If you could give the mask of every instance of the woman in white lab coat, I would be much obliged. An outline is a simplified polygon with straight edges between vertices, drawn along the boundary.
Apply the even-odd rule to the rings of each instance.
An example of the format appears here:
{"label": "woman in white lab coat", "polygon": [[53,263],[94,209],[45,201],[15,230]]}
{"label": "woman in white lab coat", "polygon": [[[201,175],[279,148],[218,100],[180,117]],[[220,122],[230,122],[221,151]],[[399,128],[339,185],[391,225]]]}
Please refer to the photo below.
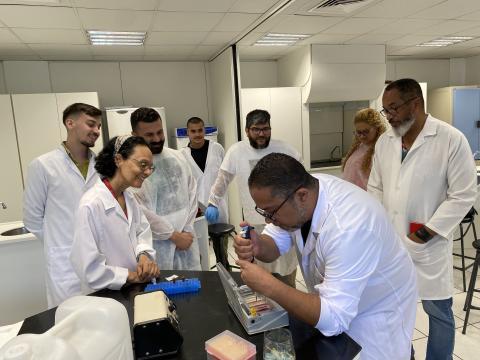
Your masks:
{"label": "woman in white lab coat", "polygon": [[127,188],[132,187],[139,188],[143,182],[153,171],[153,164],[152,154],[148,146],[142,138],[130,136],[120,136],[112,139],[98,155],[95,167],[101,179],[81,198],[75,221],[73,246],[70,258],[73,266],[84,287],[95,290],[106,288],[117,290],[127,283],[146,282],[159,275],[159,270],[155,260],[155,251],[152,246],[152,235],[149,224],[134,197]]}
{"label": "woman in white lab coat", "polygon": [[360,110],[355,114],[354,121],[354,140],[350,148],[342,162],[343,179],[356,185],[366,190],[371,168],[376,142],[382,133],[386,132],[386,126],[379,113],[375,109],[366,108]]}

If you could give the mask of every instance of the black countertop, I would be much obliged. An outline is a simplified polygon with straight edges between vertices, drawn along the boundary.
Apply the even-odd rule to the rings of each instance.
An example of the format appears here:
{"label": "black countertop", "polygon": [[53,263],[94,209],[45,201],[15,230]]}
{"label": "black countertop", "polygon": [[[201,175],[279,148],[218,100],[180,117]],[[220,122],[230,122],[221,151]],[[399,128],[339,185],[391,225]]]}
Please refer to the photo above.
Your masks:
{"label": "black countertop", "polygon": [[[193,360],[206,358],[205,341],[227,329],[256,345],[257,351],[257,359],[263,359],[263,334],[248,335],[229,306],[218,273],[213,271],[162,271],[161,278],[174,274],[181,275],[187,278],[200,278],[202,289],[197,293],[181,294],[169,296],[172,301],[176,304],[180,327],[184,342],[179,353],[175,356],[166,357],[170,359],[186,359]],[[311,327],[291,319],[290,328],[292,333],[298,359],[349,359],[353,359],[361,348],[346,334],[327,338]],[[127,308],[131,329],[133,325],[133,296],[144,290],[145,284],[127,286],[120,291],[102,290],[91,295],[111,298],[117,300]],[[55,324],[55,308],[54,308],[25,319],[19,333],[43,333]],[[232,274],[237,283],[241,284],[239,272]]]}

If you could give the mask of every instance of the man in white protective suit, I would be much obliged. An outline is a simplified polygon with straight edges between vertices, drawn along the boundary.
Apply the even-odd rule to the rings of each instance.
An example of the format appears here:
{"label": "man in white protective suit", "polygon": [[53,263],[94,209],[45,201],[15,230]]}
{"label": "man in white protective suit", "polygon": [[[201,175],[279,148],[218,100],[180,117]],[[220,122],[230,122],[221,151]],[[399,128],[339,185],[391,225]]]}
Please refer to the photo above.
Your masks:
{"label": "man in white protective suit", "polygon": [[46,288],[48,307],[55,307],[68,298],[72,296],[81,294],[81,283],[75,272],[69,259],[73,239],[74,216],[81,198],[85,191],[97,181],[98,176],[94,168],[95,162],[95,154],[90,150],[100,135],[101,119],[101,111],[93,106],[81,103],[74,103],[66,108],[63,113],[63,123],[67,131],[67,140],[63,142],[54,150],[38,157],[32,161],[28,168],[28,173],[24,196],[23,213],[23,221],[28,230],[36,236],[43,244],[46,269]]}
{"label": "man in white protective suit", "polygon": [[392,128],[380,136],[376,144],[373,163],[368,185],[368,191],[379,199],[386,209],[392,222],[400,235],[412,259],[416,269],[419,294],[423,308],[429,317],[429,333],[426,356],[426,360],[441,359],[452,359],[455,335],[455,321],[452,309],[453,283],[452,239],[453,231],[475,203],[477,182],[475,165],[470,147],[466,138],[458,129],[425,113],[423,93],[418,82],[412,79],[400,79],[389,84],[385,89],[382,100],[383,106],[382,114],[386,117]]}
{"label": "man in white protective suit", "polygon": [[156,251],[156,258],[160,269],[173,270],[200,270],[200,258],[198,242],[194,230],[194,221],[198,210],[197,191],[197,185],[188,163],[183,154],[179,151],[164,147],[165,139],[163,129],[162,120],[158,112],[151,108],[142,107],[134,111],[131,115],[132,134],[143,138],[149,145],[154,157],[155,170],[151,176],[145,180],[141,188],[135,193],[150,224],[153,236],[153,246]]}
{"label": "man in white protective suit", "polygon": [[[302,156],[288,143],[278,140],[271,139],[270,115],[267,111],[258,109],[247,113],[245,133],[248,139],[239,142],[231,146],[228,150],[223,161],[215,183],[212,188],[206,213],[206,217],[209,223],[217,223],[219,214],[218,208],[227,191],[228,186],[235,177],[237,178],[244,220],[255,227],[260,234],[265,225],[264,218],[255,211],[255,204],[248,190],[248,178],[252,169],[260,159],[269,154],[274,152],[287,154],[299,161]],[[258,264],[289,285],[295,287],[296,268],[298,263],[293,246],[287,253],[270,263],[264,263],[258,260]]]}

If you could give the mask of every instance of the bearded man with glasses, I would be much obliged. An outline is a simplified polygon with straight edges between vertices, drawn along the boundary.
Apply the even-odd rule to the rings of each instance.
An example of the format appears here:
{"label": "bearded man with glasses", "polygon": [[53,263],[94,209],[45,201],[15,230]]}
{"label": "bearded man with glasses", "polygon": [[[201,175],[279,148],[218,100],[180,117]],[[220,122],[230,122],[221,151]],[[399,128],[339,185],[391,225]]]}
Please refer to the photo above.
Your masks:
{"label": "bearded man with glasses", "polygon": [[439,120],[425,112],[423,95],[419,83],[412,79],[401,79],[388,84],[383,95],[383,112],[392,128],[379,137],[376,145],[373,163],[368,185],[368,191],[377,197],[387,210],[389,216],[411,256],[416,268],[419,293],[423,308],[429,317],[429,332],[426,359],[452,359],[454,346],[455,324],[452,308],[453,282],[452,237],[453,231],[471,208],[475,202],[477,181],[476,170],[471,150],[467,140],[461,132],[445,122]]}
{"label": "bearded man with glasses", "polygon": [[[273,152],[285,153],[300,161],[300,155],[294,147],[287,143],[279,140],[271,139],[271,132],[270,115],[267,111],[258,109],[247,113],[245,132],[247,139],[239,142],[231,146],[226,153],[210,195],[209,202],[205,215],[209,223],[217,223],[219,214],[218,207],[225,195],[228,187],[232,180],[237,176],[237,181],[244,220],[253,225],[259,233],[265,225],[264,218],[255,211],[255,204],[249,193],[247,182],[251,171],[258,161],[265,156]],[[263,267],[289,285],[295,287],[297,261],[293,249],[272,263],[257,262]]]}

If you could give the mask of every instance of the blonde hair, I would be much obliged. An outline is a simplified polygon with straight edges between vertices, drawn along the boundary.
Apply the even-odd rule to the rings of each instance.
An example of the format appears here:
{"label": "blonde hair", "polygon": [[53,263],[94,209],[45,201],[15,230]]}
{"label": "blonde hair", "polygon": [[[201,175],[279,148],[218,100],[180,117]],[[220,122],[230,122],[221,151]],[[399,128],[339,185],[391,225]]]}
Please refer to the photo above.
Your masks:
{"label": "blonde hair", "polygon": [[[368,172],[371,168],[372,160],[374,152],[376,142],[382,133],[386,132],[386,125],[378,111],[370,108],[366,108],[358,111],[355,115],[354,120],[354,124],[361,123],[365,123],[373,127],[376,131],[376,135],[374,141],[370,144],[365,157],[363,160],[361,168],[363,171]],[[356,136],[350,148],[345,157],[342,161],[342,170],[344,170],[345,165],[350,156],[357,150],[361,143],[362,142]]]}

